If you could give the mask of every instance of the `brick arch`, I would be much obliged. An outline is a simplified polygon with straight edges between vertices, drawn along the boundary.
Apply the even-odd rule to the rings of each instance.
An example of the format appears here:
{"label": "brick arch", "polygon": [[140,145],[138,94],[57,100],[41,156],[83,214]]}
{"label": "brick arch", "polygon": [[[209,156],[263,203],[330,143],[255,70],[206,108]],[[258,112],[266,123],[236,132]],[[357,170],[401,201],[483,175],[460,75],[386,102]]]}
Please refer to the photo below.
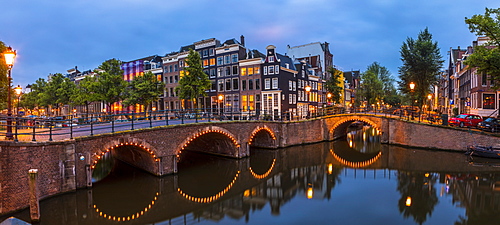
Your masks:
{"label": "brick arch", "polygon": [[[253,129],[248,140],[248,145],[251,146],[253,145],[257,147],[273,148],[277,148],[276,143],[276,136],[274,131],[270,128],[265,125],[263,126],[258,126]],[[269,135],[270,139],[266,140],[256,140],[257,136],[260,132],[264,132]],[[260,143],[255,143],[258,142]]]}
{"label": "brick arch", "polygon": [[381,129],[381,125],[365,117],[359,116],[349,116],[347,117],[343,117],[335,122],[329,129],[329,140],[333,140],[340,137],[344,135],[347,129],[347,127],[346,123],[350,122],[359,121],[366,123],[370,125],[376,129],[379,130]]}
{"label": "brick arch", "polygon": [[150,155],[152,159],[156,162],[160,161],[160,159],[157,152],[158,152],[154,147],[144,140],[139,139],[135,138],[122,138],[118,140],[117,140],[107,143],[100,149],[96,149],[96,151],[91,152],[91,169],[94,169],[99,159],[107,153],[113,150],[122,146],[135,146],[141,149],[142,149]]}
{"label": "brick arch", "polygon": [[176,149],[174,153],[177,157],[179,157],[181,152],[189,145],[198,138],[204,135],[211,133],[218,133],[223,135],[227,137],[231,142],[235,148],[236,152],[232,153],[238,155],[238,151],[241,145],[235,135],[231,132],[224,128],[216,126],[209,126],[211,127],[206,127],[198,130],[183,140],[176,148]]}

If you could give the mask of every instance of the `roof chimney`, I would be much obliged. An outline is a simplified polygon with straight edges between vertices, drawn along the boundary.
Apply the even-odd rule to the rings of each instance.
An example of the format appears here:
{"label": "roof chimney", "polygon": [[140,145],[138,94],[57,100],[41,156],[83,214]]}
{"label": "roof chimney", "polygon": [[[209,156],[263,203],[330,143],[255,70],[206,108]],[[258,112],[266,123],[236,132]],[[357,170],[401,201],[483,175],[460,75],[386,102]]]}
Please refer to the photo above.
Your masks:
{"label": "roof chimney", "polygon": [[243,35],[241,35],[240,38],[240,42],[242,46],[245,46],[245,39]]}

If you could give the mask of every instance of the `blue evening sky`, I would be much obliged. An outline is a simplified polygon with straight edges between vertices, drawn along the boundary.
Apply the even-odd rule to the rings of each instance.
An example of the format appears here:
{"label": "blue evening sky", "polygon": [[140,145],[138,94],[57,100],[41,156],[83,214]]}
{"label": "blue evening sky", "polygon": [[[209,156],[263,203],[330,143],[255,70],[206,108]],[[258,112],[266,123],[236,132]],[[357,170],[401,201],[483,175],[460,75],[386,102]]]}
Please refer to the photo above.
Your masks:
{"label": "blue evening sky", "polygon": [[222,41],[244,35],[247,48],[264,52],[266,45],[276,45],[278,53],[285,54],[287,45],[295,46],[315,42],[329,42],[335,65],[344,70],[365,70],[368,65],[376,61],[388,68],[395,78],[398,74],[398,68],[401,64],[399,50],[402,43],[409,37],[416,38],[419,32],[427,27],[439,45],[444,59],[451,46],[465,48],[477,38],[469,32],[463,18],[478,14],[484,14],[485,8],[500,8],[499,0],[428,0],[418,1],[396,0],[306,0],[173,0],[163,1],[141,0],[53,0],[45,1],[23,0],[11,0],[1,2],[0,25],[0,41],[18,51],[18,57],[12,73],[14,86],[30,84],[39,78],[47,78],[48,73],[63,73],[77,65],[81,71],[97,68],[104,60],[113,58],[128,61],[152,55],[163,55],[203,39],[216,38]]}

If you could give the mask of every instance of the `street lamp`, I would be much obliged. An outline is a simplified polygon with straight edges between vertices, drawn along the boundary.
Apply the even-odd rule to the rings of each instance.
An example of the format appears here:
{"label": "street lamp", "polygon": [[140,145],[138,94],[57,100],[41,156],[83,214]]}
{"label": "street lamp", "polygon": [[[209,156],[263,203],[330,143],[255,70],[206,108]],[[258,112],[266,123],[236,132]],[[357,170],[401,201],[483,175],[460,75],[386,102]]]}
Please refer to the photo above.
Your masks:
{"label": "street lamp", "polygon": [[19,115],[19,109],[20,101],[20,97],[22,93],[22,88],[19,84],[15,89],[14,87],[14,90],[18,98],[16,110],[17,112],[18,117]]}
{"label": "street lamp", "polygon": [[311,117],[309,115],[310,111],[309,110],[309,105],[310,97],[309,95],[311,90],[311,86],[308,85],[306,86],[305,87],[307,102],[307,114],[306,118],[307,118]]}
{"label": "street lamp", "polygon": [[413,95],[415,87],[416,86],[414,82],[410,82],[409,87],[410,87],[411,97],[411,117],[412,121],[414,119],[413,116],[413,106],[414,102],[413,99]]}
{"label": "street lamp", "polygon": [[14,60],[16,56],[16,51],[14,50],[9,46],[4,54],[5,61],[8,68],[8,79],[7,100],[7,121],[6,119],[7,125],[6,134],[5,139],[9,140],[13,140],[12,127],[12,112],[11,91],[11,71],[13,67],[14,63]]}
{"label": "street lamp", "polygon": [[219,96],[218,94],[218,100],[220,104],[220,116],[222,119],[223,107],[223,101],[224,97],[221,93]]}
{"label": "street lamp", "polygon": [[433,94],[428,94],[427,98],[428,96],[428,109],[427,107],[428,113],[428,119],[430,120],[431,103],[432,95]]}

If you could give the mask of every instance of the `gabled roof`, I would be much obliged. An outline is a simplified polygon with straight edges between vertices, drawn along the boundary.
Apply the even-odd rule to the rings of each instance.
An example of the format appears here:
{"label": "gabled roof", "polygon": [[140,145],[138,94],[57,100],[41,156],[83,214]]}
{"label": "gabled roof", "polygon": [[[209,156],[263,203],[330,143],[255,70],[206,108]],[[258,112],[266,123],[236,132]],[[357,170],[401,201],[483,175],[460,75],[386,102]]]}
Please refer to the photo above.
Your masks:
{"label": "gabled roof", "polygon": [[265,55],[259,51],[255,49],[252,50],[249,50],[247,54],[246,59],[259,58],[264,58],[267,56]]}
{"label": "gabled roof", "polygon": [[236,44],[240,44],[240,42],[239,42],[234,38],[227,40],[222,44],[222,46]]}
{"label": "gabled roof", "polygon": [[287,64],[288,64],[288,68],[294,70],[296,70],[295,64],[294,64],[292,59],[290,57],[276,53],[277,56],[279,60],[280,64],[281,67],[285,67],[285,69]]}

